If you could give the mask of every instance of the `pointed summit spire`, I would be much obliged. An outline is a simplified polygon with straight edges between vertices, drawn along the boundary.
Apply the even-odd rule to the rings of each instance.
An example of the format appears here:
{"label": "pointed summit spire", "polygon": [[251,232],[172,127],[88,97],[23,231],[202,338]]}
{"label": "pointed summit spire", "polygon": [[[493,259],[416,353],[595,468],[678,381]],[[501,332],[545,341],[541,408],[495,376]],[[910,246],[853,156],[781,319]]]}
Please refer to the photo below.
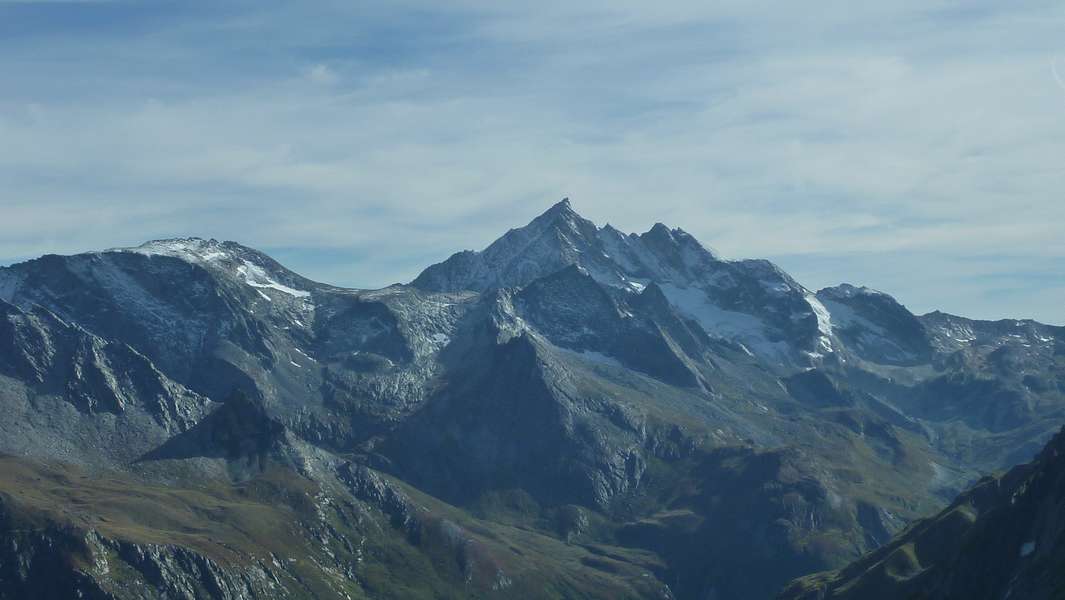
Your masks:
{"label": "pointed summit spire", "polygon": [[580,235],[584,235],[590,238],[595,236],[597,227],[591,222],[581,216],[573,209],[568,196],[553,205],[537,217],[525,227],[519,229],[531,234],[543,230],[548,227],[557,227],[561,226]]}
{"label": "pointed summit spire", "polygon": [[563,199],[553,205],[541,215],[541,217],[550,216],[566,215],[579,216],[573,209],[569,197],[564,197]]}
{"label": "pointed summit spire", "polygon": [[445,262],[429,267],[412,282],[416,287],[438,291],[483,290],[500,287],[519,286],[570,265],[575,265],[605,273],[613,273],[618,268],[611,264],[599,238],[599,230],[595,224],[575,213],[567,196],[524,226],[510,230],[482,251],[454,255]]}

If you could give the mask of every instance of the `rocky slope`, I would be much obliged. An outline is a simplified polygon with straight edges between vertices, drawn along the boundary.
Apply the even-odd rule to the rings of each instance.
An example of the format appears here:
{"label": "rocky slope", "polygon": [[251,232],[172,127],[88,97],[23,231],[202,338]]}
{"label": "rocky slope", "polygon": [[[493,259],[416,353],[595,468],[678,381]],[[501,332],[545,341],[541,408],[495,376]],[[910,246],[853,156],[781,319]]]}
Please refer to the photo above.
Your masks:
{"label": "rocky slope", "polygon": [[810,576],[793,583],[779,597],[784,600],[875,599],[916,598],[931,600],[994,599],[1020,598],[1042,600],[1065,597],[1065,429],[1054,438],[1031,463],[1019,466],[1000,476],[983,479],[936,516],[916,522],[888,544],[839,571]]}
{"label": "rocky slope", "polygon": [[[79,469],[90,477],[63,481],[81,505],[30,477],[17,484],[38,494],[18,501],[14,481],[0,487],[10,515],[34,515],[40,537],[24,540],[9,560],[62,564],[83,592],[113,597],[163,585],[150,574],[170,570],[167,598],[270,594],[283,597],[437,596],[767,598],[792,577],[843,565],[878,547],[913,519],[931,514],[981,474],[1029,459],[1065,419],[1065,337],[1061,329],[1024,321],[978,322],[943,314],[915,315],[886,294],[848,285],[812,292],[768,262],[720,259],[683,231],[658,225],[638,236],[591,224],[564,201],[479,252],[463,252],[425,270],[413,283],[376,290],[343,289],[304,279],[259,252],[234,243],[188,238],[73,256],[49,256],[0,269],[0,409],[0,449],[20,468]],[[109,494],[90,486],[93,477],[114,478],[179,507],[183,516],[107,528],[97,519]],[[263,523],[287,524],[288,553],[299,571],[256,550],[274,543],[257,533]],[[28,566],[0,580],[0,592],[14,597],[39,581]],[[107,570],[91,566],[118,547],[133,547]],[[156,552],[169,566],[148,566],[123,557]]]}

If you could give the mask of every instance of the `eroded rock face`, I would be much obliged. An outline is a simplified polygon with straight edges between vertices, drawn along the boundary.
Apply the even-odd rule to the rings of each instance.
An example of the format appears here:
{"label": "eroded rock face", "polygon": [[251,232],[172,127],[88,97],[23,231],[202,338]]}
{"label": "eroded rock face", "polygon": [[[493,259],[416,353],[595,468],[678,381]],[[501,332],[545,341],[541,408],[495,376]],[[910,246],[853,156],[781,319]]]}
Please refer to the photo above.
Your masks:
{"label": "eroded rock face", "polygon": [[0,507],[0,524],[6,542],[0,546],[0,598],[82,598],[94,600],[121,600],[139,598],[164,598],[178,600],[197,600],[208,598],[222,600],[283,598],[292,596],[279,582],[275,574],[265,565],[221,565],[203,555],[179,546],[131,543],[103,537],[97,531],[51,525],[43,528],[19,529],[4,517]]}
{"label": "eroded rock face", "polygon": [[393,485],[384,480],[381,476],[364,466],[345,462],[337,467],[337,477],[346,485],[353,496],[378,508],[391,518],[393,525],[403,530],[409,535],[417,534],[421,525],[418,518],[418,510],[410,499]]}
{"label": "eroded rock face", "polygon": [[835,332],[849,349],[860,358],[880,364],[901,365],[914,365],[930,362],[933,352],[931,337],[919,319],[889,295],[872,289],[845,284],[817,291],[817,296],[829,312],[835,325]]}
{"label": "eroded rock face", "polygon": [[277,576],[262,565],[223,567],[207,557],[180,547],[126,543],[109,540],[100,545],[113,552],[120,560],[140,574],[146,586],[159,592],[161,596],[191,600],[204,597],[232,600],[243,598],[263,599],[289,596],[278,582]]}
{"label": "eroded rock face", "polygon": [[208,413],[208,400],[171,380],[161,372],[142,354],[122,343],[108,341],[60,319],[45,309],[33,306],[26,312],[0,300],[0,373],[25,382],[43,393],[54,393],[62,397],[83,413],[93,414],[102,412],[118,414],[134,407],[148,412],[159,426],[170,432],[181,432]]}

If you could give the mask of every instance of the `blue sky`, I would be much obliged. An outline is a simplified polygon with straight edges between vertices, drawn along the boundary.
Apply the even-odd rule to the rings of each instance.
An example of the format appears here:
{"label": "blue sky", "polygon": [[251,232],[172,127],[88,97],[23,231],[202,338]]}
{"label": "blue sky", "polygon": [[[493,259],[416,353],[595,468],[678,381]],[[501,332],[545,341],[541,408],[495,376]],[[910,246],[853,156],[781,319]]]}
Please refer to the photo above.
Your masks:
{"label": "blue sky", "polygon": [[1027,317],[1065,325],[1065,6],[1058,2],[950,2],[898,0],[867,7],[855,3],[567,1],[212,2],[0,1],[0,263],[184,235],[232,239],[266,250],[303,275],[336,284],[368,288],[410,279],[423,267],[463,248],[481,248],[509,228],[523,224],[565,195],[586,218],[641,232],[657,221],[684,228],[726,257],[770,257],[811,289],[844,281],[888,290],[917,313],[937,309],[980,318]]}

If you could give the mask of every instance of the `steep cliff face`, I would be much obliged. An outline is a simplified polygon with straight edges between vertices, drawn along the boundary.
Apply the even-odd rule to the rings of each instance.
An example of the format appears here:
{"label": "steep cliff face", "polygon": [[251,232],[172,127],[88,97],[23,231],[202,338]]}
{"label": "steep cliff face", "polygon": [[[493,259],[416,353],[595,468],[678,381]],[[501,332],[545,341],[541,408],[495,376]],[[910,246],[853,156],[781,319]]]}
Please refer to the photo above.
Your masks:
{"label": "steep cliff face", "polygon": [[839,571],[811,576],[792,583],[779,598],[800,600],[917,598],[940,600],[1023,598],[1037,600],[1060,598],[1065,594],[1065,430],[1056,435],[1033,462],[1014,468],[1002,476],[983,479],[936,516],[916,522],[888,544]]}
{"label": "steep cliff face", "polygon": [[151,597],[191,600],[206,598],[233,600],[240,598],[262,600],[278,597],[283,593],[272,572],[262,567],[223,567],[204,555],[173,545],[139,544],[101,537],[97,532],[53,525],[35,530],[12,530],[6,522],[1,524],[7,542],[0,555],[0,598],[83,598],[93,600],[129,599]]}
{"label": "steep cliff face", "polygon": [[35,305],[25,312],[0,300],[0,374],[26,383],[39,393],[58,395],[80,412],[88,414],[107,413],[118,415],[131,410],[143,411],[152,417],[158,426],[169,432],[179,432],[202,418],[207,412],[210,401],[171,380],[156,368],[147,357],[125,344],[106,340],[70,323],[65,322],[47,310]]}
{"label": "steep cliff face", "polygon": [[127,464],[165,440],[184,431],[209,414],[218,404],[172,380],[157,368],[145,355],[121,342],[104,339],[36,305],[23,310],[0,300],[0,405],[6,417],[0,421],[0,451],[87,465],[109,466]]}
{"label": "steep cliff face", "polygon": [[844,284],[839,286],[820,290],[817,295],[831,316],[836,334],[849,350],[861,359],[880,364],[901,365],[915,365],[930,362],[933,350],[930,338],[919,318],[914,315],[890,296],[875,290]]}
{"label": "steep cliff face", "polygon": [[0,533],[6,542],[0,548],[0,598],[92,598],[96,599],[157,598],[192,599],[209,598],[273,598],[285,594],[293,580],[294,571],[281,562],[270,560],[271,546],[264,543],[249,553],[254,541],[262,541],[262,530],[287,521],[294,513],[287,507],[266,508],[253,493],[240,494],[205,480],[199,491],[148,484],[118,472],[104,472],[0,455]]}

